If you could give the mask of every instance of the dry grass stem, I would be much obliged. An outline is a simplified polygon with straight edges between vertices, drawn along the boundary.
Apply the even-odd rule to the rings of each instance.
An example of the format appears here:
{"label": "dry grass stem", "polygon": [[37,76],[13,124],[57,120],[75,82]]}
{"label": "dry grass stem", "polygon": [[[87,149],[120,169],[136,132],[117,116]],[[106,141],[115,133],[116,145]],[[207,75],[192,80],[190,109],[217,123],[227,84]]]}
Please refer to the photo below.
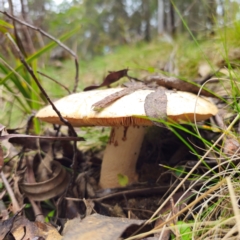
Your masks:
{"label": "dry grass stem", "polygon": [[233,213],[234,212],[237,224],[238,232],[238,236],[240,236],[240,214],[239,207],[237,203],[237,199],[234,191],[233,185],[232,185],[230,177],[228,177],[226,178],[229,191],[231,201],[233,209]]}
{"label": "dry grass stem", "polygon": [[[151,217],[146,223],[146,224],[150,223],[150,222],[157,214],[170,199],[177,191],[196,169],[201,163],[209,153],[211,151],[212,151],[215,146],[222,140],[226,133],[228,133],[232,128],[237,121],[238,121],[239,117],[240,116],[236,116],[229,126],[227,128],[225,132],[221,134],[221,135],[214,143],[209,149],[202,157],[192,169],[184,178],[175,189],[163,203]],[[192,184],[195,185],[196,183]]]}
{"label": "dry grass stem", "polygon": [[[157,229],[161,229],[163,226],[172,221],[177,217],[179,216],[193,206],[202,200],[206,197],[211,193],[217,190],[226,180],[224,179],[217,184],[204,193],[203,195],[196,199],[185,207],[176,214],[158,226],[157,225]],[[153,233],[152,231],[148,231],[150,232],[145,232],[144,235],[141,234],[130,237],[124,240],[128,240],[139,239],[139,238],[147,236]]]}

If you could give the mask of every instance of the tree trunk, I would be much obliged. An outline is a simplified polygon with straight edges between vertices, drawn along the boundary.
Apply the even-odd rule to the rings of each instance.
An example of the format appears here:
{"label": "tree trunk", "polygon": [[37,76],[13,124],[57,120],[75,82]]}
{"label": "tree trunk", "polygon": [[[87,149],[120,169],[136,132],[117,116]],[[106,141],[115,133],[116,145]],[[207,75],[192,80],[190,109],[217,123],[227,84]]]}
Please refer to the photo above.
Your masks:
{"label": "tree trunk", "polygon": [[212,31],[213,31],[213,28],[215,24],[216,16],[216,4],[215,0],[209,0],[208,3],[209,5],[208,9],[209,9],[207,18],[207,22]]}
{"label": "tree trunk", "polygon": [[142,7],[144,22],[145,26],[144,33],[144,40],[148,42],[150,42],[151,38],[150,33],[150,20],[151,16],[150,11],[149,1],[143,0],[142,1]]}
{"label": "tree trunk", "polygon": [[158,0],[158,34],[160,35],[164,33],[164,0]]}
{"label": "tree trunk", "polygon": [[175,15],[174,8],[172,2],[170,2],[170,22],[171,28],[170,32],[171,30],[171,35],[174,36],[176,32],[175,21]]}

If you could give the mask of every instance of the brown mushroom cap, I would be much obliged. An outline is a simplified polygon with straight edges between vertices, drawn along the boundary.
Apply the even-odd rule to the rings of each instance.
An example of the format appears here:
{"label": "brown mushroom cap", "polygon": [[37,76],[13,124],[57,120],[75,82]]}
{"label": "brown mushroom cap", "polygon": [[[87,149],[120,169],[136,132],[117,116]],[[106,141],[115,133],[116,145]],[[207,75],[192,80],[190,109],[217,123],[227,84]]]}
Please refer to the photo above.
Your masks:
{"label": "brown mushroom cap", "polygon": [[[63,98],[54,103],[57,108],[61,113],[63,117],[69,121],[74,126],[138,126],[143,125],[145,126],[152,125],[151,121],[145,118],[141,118],[136,116],[146,116],[144,109],[145,97],[154,90],[138,90],[117,100],[110,105],[99,112],[95,111],[92,107],[93,104],[118,91],[122,90],[122,88],[116,88],[114,89],[96,90],[85,92],[76,93]],[[175,91],[166,91],[167,99],[167,112],[168,120],[178,121],[193,121],[195,112],[197,121],[205,120],[216,114],[218,110],[216,106],[206,99],[201,97],[197,98],[194,94],[186,92]],[[62,124],[57,115],[50,105],[39,111],[36,115],[37,118],[50,123]]]}

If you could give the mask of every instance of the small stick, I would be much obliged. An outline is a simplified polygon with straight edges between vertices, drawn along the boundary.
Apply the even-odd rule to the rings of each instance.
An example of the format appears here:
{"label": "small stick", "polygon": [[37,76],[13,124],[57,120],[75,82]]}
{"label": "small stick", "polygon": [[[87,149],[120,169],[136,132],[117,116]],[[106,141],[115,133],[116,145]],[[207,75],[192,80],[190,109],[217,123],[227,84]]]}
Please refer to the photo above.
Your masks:
{"label": "small stick", "polygon": [[51,80],[62,87],[63,88],[70,94],[71,94],[70,90],[64,85],[59,82],[51,77],[39,71],[36,72],[43,76]]}
{"label": "small stick", "polygon": [[234,214],[236,219],[236,224],[237,222],[236,227],[237,225],[238,234],[237,238],[239,238],[240,234],[240,215],[238,203],[238,200],[235,193],[230,177],[226,177],[227,184],[229,191],[229,193],[233,209]]}
{"label": "small stick", "polygon": [[12,204],[13,208],[12,206],[13,212],[14,214],[18,212],[21,209],[17,201],[14,193],[13,190],[10,185],[6,178],[4,173],[3,172],[2,170],[0,173],[0,175],[2,180],[9,195],[12,202]]}
{"label": "small stick", "polygon": [[[26,149],[26,146],[23,146],[19,153],[20,158],[17,164],[17,170],[20,170],[21,169],[24,156],[24,153]],[[28,135],[32,124],[33,122],[34,115],[32,113],[28,119],[26,128],[25,130],[25,134]]]}

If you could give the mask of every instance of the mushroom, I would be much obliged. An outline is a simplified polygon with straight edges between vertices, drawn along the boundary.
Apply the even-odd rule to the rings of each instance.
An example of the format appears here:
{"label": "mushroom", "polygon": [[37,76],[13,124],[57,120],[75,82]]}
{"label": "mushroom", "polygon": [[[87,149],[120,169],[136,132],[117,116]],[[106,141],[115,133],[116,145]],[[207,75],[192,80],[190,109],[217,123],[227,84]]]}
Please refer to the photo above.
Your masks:
{"label": "mushroom", "polygon": [[[99,184],[101,188],[113,188],[119,186],[118,173],[128,177],[128,183],[130,184],[137,181],[138,177],[135,168],[141,147],[145,132],[145,127],[153,125],[153,123],[150,119],[146,118],[146,114],[144,109],[145,99],[149,94],[154,92],[154,90],[138,90],[115,101],[100,112],[94,111],[93,104],[118,91],[122,90],[122,88],[112,88],[103,90],[96,90],[85,92],[76,93],[63,98],[54,103],[57,108],[61,113],[63,117],[69,121],[74,127],[83,126],[112,126],[110,137],[103,157]],[[216,114],[218,110],[216,106],[206,99],[187,92],[173,91],[166,91],[167,101],[166,108],[167,120],[176,122],[185,121],[193,121],[195,114],[197,121],[199,121],[207,119]],[[37,112],[36,117],[43,121],[56,124],[63,124],[54,110],[50,105]]]}

